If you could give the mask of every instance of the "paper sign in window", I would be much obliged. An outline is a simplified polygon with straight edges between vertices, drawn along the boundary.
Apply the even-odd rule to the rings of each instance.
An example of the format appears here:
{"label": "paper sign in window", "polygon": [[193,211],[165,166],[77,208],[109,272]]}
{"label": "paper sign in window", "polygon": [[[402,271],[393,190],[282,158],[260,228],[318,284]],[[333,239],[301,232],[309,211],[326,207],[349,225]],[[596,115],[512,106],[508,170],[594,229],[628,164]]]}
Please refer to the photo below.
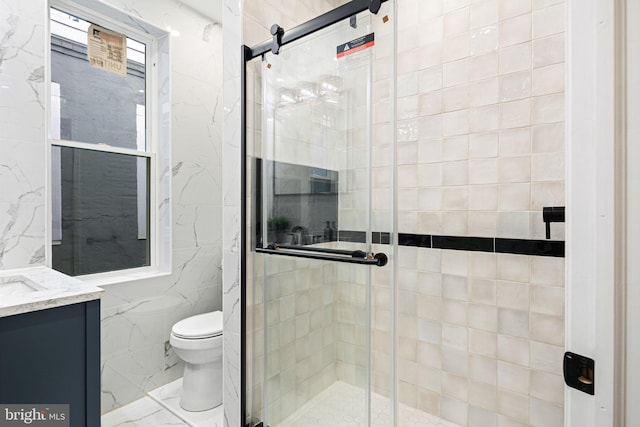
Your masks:
{"label": "paper sign in window", "polygon": [[92,24],[87,30],[88,42],[88,59],[90,64],[95,67],[125,76],[127,72],[126,61],[126,35],[111,31]]}

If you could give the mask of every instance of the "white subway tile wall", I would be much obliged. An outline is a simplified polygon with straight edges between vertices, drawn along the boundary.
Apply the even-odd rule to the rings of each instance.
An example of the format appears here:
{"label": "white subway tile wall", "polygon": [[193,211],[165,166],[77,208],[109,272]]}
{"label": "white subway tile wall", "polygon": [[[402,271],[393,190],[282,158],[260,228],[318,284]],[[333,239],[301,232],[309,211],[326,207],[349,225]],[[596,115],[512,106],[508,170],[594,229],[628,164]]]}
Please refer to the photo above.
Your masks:
{"label": "white subway tile wall", "polygon": [[[546,238],[541,212],[543,206],[563,206],[565,201],[564,155],[565,1],[517,0],[424,1],[398,0],[398,72],[399,76],[398,105],[398,232],[532,239]],[[563,390],[561,369],[564,340],[564,259],[403,247],[399,248],[398,357],[401,402],[465,426],[530,425],[563,426]],[[388,306],[389,302],[382,287],[373,298],[376,312]],[[563,226],[551,226],[551,239],[564,240]],[[374,357],[374,370],[382,369]],[[374,375],[374,383],[383,375]]]}
{"label": "white subway tile wall", "polygon": [[[398,310],[400,401],[461,425],[477,425],[481,422],[519,423],[523,425],[562,425],[563,388],[561,366],[564,341],[564,264],[563,259],[401,247],[399,256],[410,258],[400,269],[398,277],[399,295]],[[389,299],[385,288],[376,288],[375,313],[389,306]],[[385,369],[374,355],[374,371]],[[374,375],[374,388],[378,386],[377,379],[384,375]],[[375,351],[389,351],[382,346]]]}
{"label": "white subway tile wall", "polygon": [[[564,205],[564,1],[545,2],[480,0],[465,2],[446,2],[439,0],[424,2],[398,0],[399,13],[398,66],[398,151],[399,231],[408,233],[468,235],[542,239],[546,236],[540,213],[542,206]],[[552,238],[562,240],[564,236],[563,226],[552,227]],[[418,194],[418,204],[411,198],[414,188]]]}

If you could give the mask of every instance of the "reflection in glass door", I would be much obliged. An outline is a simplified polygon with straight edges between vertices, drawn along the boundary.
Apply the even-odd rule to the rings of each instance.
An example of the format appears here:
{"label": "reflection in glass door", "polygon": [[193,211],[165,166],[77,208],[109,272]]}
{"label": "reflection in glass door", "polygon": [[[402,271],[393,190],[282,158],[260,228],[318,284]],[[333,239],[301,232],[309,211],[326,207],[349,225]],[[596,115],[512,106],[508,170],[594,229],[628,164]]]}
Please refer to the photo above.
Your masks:
{"label": "reflection in glass door", "polygon": [[[252,76],[249,93],[254,108],[249,131],[253,145],[247,150],[250,157],[251,244],[248,308],[250,351],[251,393],[248,411],[252,423],[260,421],[269,426],[394,426],[393,307],[393,224],[393,139],[390,131],[388,141],[374,140],[374,131],[381,136],[392,127],[392,55],[380,47],[393,45],[392,2],[386,2],[376,16],[367,10],[286,45],[276,54],[269,52],[248,65]],[[372,192],[372,180],[387,180],[389,189]],[[389,157],[373,160],[374,145]]]}

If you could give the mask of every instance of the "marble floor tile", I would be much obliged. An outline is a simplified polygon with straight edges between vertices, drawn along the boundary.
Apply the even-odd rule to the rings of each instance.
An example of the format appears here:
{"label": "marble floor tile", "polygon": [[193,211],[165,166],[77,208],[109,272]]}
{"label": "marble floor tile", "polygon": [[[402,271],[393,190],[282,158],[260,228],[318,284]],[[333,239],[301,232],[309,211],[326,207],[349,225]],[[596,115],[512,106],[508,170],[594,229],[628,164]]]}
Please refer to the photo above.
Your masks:
{"label": "marble floor tile", "polygon": [[185,411],[179,404],[179,396],[182,383],[182,378],[177,380],[156,389],[148,393],[150,397],[187,423],[187,425],[194,427],[223,427],[224,414],[222,405],[207,411],[195,412]]}
{"label": "marble floor tile", "polygon": [[102,416],[101,427],[156,427],[179,426],[187,426],[189,425],[149,397],[143,398],[112,411]]}

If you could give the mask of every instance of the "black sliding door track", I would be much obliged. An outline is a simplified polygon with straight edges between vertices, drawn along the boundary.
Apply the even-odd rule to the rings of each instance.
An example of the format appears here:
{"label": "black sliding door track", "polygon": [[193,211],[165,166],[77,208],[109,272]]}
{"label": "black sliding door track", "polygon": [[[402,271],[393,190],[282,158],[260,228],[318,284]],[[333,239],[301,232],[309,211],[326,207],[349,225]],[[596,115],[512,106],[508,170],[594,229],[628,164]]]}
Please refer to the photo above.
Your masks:
{"label": "black sliding door track", "polygon": [[[290,30],[285,30],[284,34],[280,37],[279,46],[283,46],[334,24],[371,8],[376,3],[383,3],[388,0],[352,0],[350,2],[297,26]],[[274,42],[270,40],[249,48],[245,60],[249,61],[268,52],[271,52]]]}

